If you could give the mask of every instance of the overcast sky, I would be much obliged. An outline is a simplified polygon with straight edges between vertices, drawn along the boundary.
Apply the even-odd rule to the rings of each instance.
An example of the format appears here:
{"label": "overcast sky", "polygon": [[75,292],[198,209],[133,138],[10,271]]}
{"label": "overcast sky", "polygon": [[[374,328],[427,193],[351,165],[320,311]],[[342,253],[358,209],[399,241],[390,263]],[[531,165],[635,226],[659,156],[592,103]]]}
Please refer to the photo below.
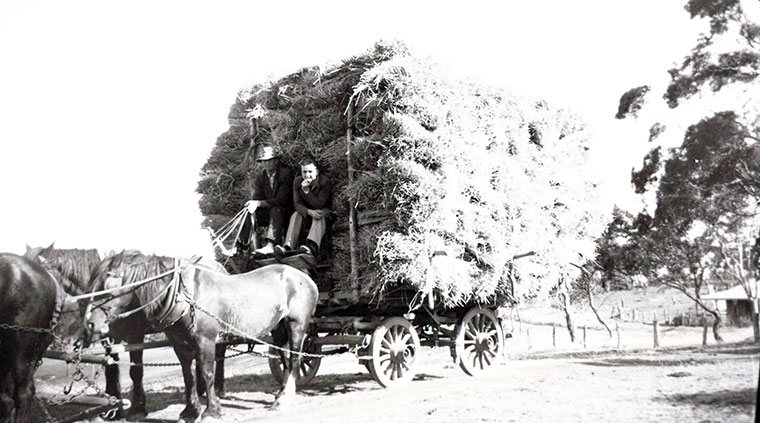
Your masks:
{"label": "overcast sky", "polygon": [[647,150],[645,137],[613,119],[621,93],[632,87],[668,79],[666,71],[692,48],[700,24],[690,21],[681,1],[503,1],[498,8],[482,1],[434,2],[390,1],[376,2],[130,1],[126,2],[1,0],[0,11],[0,251],[23,253],[25,243],[37,246],[55,241],[58,248],[138,249],[176,256],[210,252],[207,233],[201,231],[196,189],[199,171],[219,135],[228,128],[227,113],[240,87],[272,77],[278,78],[301,67],[333,62],[367,50],[379,39],[398,39],[450,66],[457,73],[576,109],[597,131],[600,168],[610,181],[609,189],[624,198],[631,169]]}

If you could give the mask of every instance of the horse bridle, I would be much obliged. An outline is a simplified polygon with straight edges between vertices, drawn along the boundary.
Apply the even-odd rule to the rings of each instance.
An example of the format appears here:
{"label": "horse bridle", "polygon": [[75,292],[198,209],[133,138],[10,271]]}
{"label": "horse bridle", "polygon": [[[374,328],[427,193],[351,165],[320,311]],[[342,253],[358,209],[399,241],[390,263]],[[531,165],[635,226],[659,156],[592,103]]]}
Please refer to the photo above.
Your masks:
{"label": "horse bridle", "polygon": [[[91,304],[88,305],[86,313],[90,312],[94,309],[99,309],[103,311],[106,316],[106,322],[110,323],[116,320],[123,319],[145,309],[163,298],[166,293],[170,291],[175,292],[179,289],[179,285],[181,268],[176,258],[175,265],[171,272],[172,276],[172,280],[158,292],[156,296],[148,302],[134,309],[114,315],[110,314],[113,307],[108,306],[107,304],[117,298],[131,294],[142,285],[161,279],[169,274],[169,272],[165,272],[159,275],[144,280],[131,283],[124,287],[119,287],[119,289],[132,287],[128,290],[117,294],[110,294],[105,300],[94,306]],[[124,275],[115,276],[111,271],[106,273],[107,277],[124,279]],[[161,315],[167,314],[166,309]]]}

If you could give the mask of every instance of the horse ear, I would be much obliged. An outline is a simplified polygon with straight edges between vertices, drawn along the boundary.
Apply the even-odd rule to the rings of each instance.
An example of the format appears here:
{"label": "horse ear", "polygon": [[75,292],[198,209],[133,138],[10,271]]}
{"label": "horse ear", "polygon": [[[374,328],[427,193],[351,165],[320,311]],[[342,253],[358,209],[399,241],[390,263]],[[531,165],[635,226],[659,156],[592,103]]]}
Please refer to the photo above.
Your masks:
{"label": "horse ear", "polygon": [[48,247],[44,248],[43,252],[49,252],[53,250],[55,241],[53,241]]}

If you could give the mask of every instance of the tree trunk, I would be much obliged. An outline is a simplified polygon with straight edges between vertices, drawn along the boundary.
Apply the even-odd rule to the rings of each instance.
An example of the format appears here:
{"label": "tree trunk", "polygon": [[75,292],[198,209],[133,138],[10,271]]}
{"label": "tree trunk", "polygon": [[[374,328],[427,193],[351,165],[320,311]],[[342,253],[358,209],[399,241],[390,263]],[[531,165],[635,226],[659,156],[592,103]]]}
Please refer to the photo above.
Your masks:
{"label": "tree trunk", "polygon": [[611,329],[601,317],[593,302],[593,295],[591,291],[591,286],[589,283],[586,287],[586,293],[589,301],[589,305],[595,315],[597,319],[605,328],[608,332],[610,340],[613,336]]}
{"label": "tree trunk", "polygon": [[575,343],[576,338],[575,331],[575,325],[574,327],[572,312],[570,308],[570,298],[567,287],[563,281],[559,287],[559,291],[557,295],[557,300],[565,315],[566,322],[566,326],[568,330],[570,337],[572,343]]}
{"label": "tree trunk", "polygon": [[565,308],[565,315],[567,327],[570,337],[572,343],[575,343],[576,338],[575,329],[575,328],[572,317],[572,313],[570,312],[569,308]]}
{"label": "tree trunk", "polygon": [[711,310],[707,308],[704,309],[714,316],[713,323],[713,330],[714,338],[716,342],[724,342],[723,338],[719,335],[719,329],[721,322],[720,312],[716,310],[716,311]]}
{"label": "tree trunk", "polygon": [[760,315],[756,313],[753,312],[751,317],[753,329],[753,334],[755,344],[756,343],[760,343]]}

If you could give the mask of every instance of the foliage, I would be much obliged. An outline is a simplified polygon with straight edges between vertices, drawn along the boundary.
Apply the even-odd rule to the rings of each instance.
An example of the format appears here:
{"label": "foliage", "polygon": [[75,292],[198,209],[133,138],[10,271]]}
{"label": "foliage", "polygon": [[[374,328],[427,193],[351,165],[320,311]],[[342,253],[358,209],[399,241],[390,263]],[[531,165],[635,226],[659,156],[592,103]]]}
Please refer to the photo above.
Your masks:
{"label": "foliage", "polygon": [[650,91],[650,87],[645,85],[631,89],[622,95],[619,104],[618,111],[615,117],[617,119],[623,119],[629,115],[636,116],[638,112],[642,108],[646,94]]}
{"label": "foliage", "polygon": [[733,243],[742,243],[740,233],[750,226],[756,234],[758,229],[747,222],[754,221],[760,196],[760,157],[757,153],[760,130],[760,108],[752,93],[757,91],[760,62],[758,27],[746,17],[738,0],[691,0],[686,7],[692,18],[707,18],[711,29],[700,38],[689,56],[685,57],[680,66],[669,71],[671,80],[662,97],[670,108],[688,107],[688,101],[703,93],[717,99],[721,93],[735,101],[732,108],[700,117],[686,129],[681,146],[664,150],[658,145],[646,156],[642,169],[631,174],[637,193],[656,188],[656,210],[630,244],[642,252],[642,266],[636,269],[650,278],[679,289],[716,317],[715,330],[719,323],[719,315],[699,299],[707,274],[722,276],[728,273],[746,285],[750,279],[740,277],[746,267],[742,259],[736,257],[736,249],[727,247]]}
{"label": "foliage", "polygon": [[[360,231],[359,249],[363,295],[379,295],[397,283],[408,283],[450,305],[507,295],[519,298],[548,292],[561,278],[578,273],[571,264],[594,256],[595,240],[606,225],[596,178],[587,165],[591,136],[585,124],[574,114],[541,101],[520,98],[503,89],[484,86],[450,75],[444,67],[398,43],[379,43],[367,53],[350,58],[330,69],[306,68],[278,80],[242,91],[232,111],[249,111],[257,116],[247,152],[261,144],[273,144],[280,150],[284,164],[293,167],[308,152],[335,181],[334,212],[338,223],[347,219],[349,203],[362,213],[386,210],[390,219]],[[244,131],[231,129],[219,139],[199,185],[203,214],[233,215],[245,201],[239,168],[246,168]],[[348,244],[346,232],[334,231],[331,276],[340,284],[349,280]],[[349,183],[346,159],[346,131],[351,128],[355,137],[351,146],[356,179]],[[444,251],[447,255],[431,266],[433,252]],[[513,261],[512,256],[530,252],[536,254]],[[354,107],[353,120],[347,121],[347,108]],[[230,150],[226,161],[216,157]],[[233,180],[222,186],[228,175]]]}

